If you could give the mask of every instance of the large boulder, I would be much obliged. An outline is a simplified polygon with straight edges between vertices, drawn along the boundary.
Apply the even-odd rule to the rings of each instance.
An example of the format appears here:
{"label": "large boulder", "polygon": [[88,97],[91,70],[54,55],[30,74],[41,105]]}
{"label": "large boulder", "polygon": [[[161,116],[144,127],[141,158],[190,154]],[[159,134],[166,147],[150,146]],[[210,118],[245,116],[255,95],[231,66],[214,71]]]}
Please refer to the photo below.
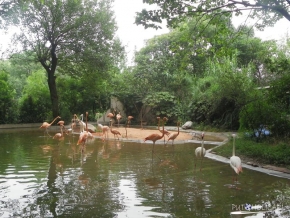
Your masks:
{"label": "large boulder", "polygon": [[191,121],[187,121],[183,126],[182,124],[182,129],[191,129],[193,122]]}

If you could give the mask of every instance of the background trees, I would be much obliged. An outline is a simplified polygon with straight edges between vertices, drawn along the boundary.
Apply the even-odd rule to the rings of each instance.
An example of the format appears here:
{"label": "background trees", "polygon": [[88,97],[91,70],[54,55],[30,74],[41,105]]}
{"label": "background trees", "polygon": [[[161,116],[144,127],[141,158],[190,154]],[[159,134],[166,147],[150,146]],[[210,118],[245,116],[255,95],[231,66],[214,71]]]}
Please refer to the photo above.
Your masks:
{"label": "background trees", "polygon": [[[17,7],[19,25],[23,31],[14,38],[20,42],[21,50],[0,63],[0,69],[4,72],[2,81],[7,85],[3,93],[9,92],[8,99],[2,101],[7,105],[2,123],[8,122],[10,117],[14,117],[10,122],[41,122],[58,114],[68,122],[75,113],[80,114],[89,111],[89,120],[94,120],[96,112],[104,112],[111,107],[110,102],[111,96],[115,96],[124,104],[126,114],[135,116],[134,122],[145,120],[151,124],[156,124],[156,116],[168,116],[171,126],[178,120],[185,122],[190,120],[199,125],[208,125],[228,129],[253,131],[261,125],[268,125],[274,135],[286,137],[289,129],[288,60],[288,41],[282,46],[275,41],[263,41],[256,37],[252,27],[240,26],[236,28],[232,25],[230,11],[216,10],[206,14],[201,11],[193,17],[184,16],[174,17],[169,33],[148,40],[143,48],[136,52],[134,66],[126,66],[124,50],[120,42],[115,36],[116,27],[110,1],[105,0],[98,2],[90,0],[83,4],[79,1],[33,1],[26,1],[26,7]],[[186,1],[175,3],[171,1],[162,9],[164,13],[161,18],[171,19],[170,14],[166,15],[169,5],[176,6],[192,2]],[[15,115],[11,116],[10,105],[16,105]],[[50,97],[57,107],[51,109]],[[167,1],[159,1],[160,6]],[[171,8],[175,14],[178,9]]]}
{"label": "background trees", "polygon": [[161,28],[159,24],[162,22],[162,19],[166,20],[169,26],[173,26],[179,23],[188,17],[195,17],[201,20],[203,16],[211,16],[212,18],[219,17],[224,14],[230,13],[236,16],[241,15],[245,11],[249,11],[249,18],[258,18],[255,26],[261,29],[266,26],[270,26],[283,17],[290,21],[289,6],[289,1],[265,0],[243,1],[230,0],[226,1],[219,0],[215,1],[191,0],[174,1],[162,0],[145,0],[142,2],[149,4],[156,4],[160,7],[155,10],[149,10],[143,9],[142,12],[137,13],[136,24],[144,25],[146,28],[150,27]]}
{"label": "background trees", "polygon": [[115,55],[122,53],[122,49],[118,40],[114,39],[116,28],[110,1],[101,1],[87,0],[84,5],[82,1],[37,1],[32,0],[27,2],[25,7],[20,8],[17,14],[19,23],[15,23],[22,31],[15,36],[14,40],[20,44],[22,50],[31,52],[35,61],[40,63],[46,72],[52,107],[52,113],[55,118],[59,113],[59,108],[58,95],[56,83],[57,72],[64,74],[69,74],[75,77],[89,77],[96,76],[100,77],[105,76],[107,71],[118,62],[121,56]]}
{"label": "background trees", "polygon": [[13,111],[13,109],[17,106],[15,100],[14,102],[15,95],[15,91],[9,83],[8,80],[9,76],[8,73],[2,70],[0,72],[0,123],[6,123],[13,122],[14,120],[14,116],[17,116],[17,110]]}

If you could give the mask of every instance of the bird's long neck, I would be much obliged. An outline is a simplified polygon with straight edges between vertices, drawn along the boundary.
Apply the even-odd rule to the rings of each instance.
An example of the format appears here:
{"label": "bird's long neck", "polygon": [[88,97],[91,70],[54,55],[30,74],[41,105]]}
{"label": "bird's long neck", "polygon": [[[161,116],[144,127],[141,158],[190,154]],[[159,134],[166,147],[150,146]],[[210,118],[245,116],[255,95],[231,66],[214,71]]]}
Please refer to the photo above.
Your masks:
{"label": "bird's long neck", "polygon": [[86,131],[88,131],[87,119],[88,117],[88,112],[86,112]]}
{"label": "bird's long neck", "polygon": [[55,118],[54,119],[50,124],[50,125],[54,123],[57,118],[58,120],[59,116],[58,116]]}
{"label": "bird's long neck", "polygon": [[232,155],[235,156],[235,136],[233,139],[233,151]]}
{"label": "bird's long neck", "polygon": [[164,128],[164,123],[163,121],[163,126],[162,131],[163,129],[161,139],[163,137],[165,133]]}
{"label": "bird's long neck", "polygon": [[74,114],[73,119],[73,125],[75,123],[76,119],[76,114]]}

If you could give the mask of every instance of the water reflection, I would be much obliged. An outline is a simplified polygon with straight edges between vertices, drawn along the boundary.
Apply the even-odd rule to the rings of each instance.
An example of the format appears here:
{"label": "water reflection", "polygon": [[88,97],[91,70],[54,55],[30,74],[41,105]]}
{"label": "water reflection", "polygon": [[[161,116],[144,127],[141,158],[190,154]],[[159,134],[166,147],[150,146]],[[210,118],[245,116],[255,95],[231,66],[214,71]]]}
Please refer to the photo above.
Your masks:
{"label": "water reflection", "polygon": [[[85,146],[83,153],[73,138],[66,138],[58,144],[51,138],[42,136],[43,132],[31,131],[15,131],[0,132],[1,140],[0,151],[0,217],[18,216],[23,217],[220,217],[289,217],[289,180],[271,176],[246,169],[239,177],[238,189],[231,188],[233,172],[229,165],[204,158],[201,170],[195,168],[195,149],[200,144],[177,144],[166,147],[162,144],[156,144],[154,156],[152,156],[151,144],[126,142],[115,140],[103,141],[99,139],[93,140]],[[251,212],[255,214],[230,214],[240,210],[247,211],[245,204],[251,205]],[[205,144],[206,149],[210,148]]]}

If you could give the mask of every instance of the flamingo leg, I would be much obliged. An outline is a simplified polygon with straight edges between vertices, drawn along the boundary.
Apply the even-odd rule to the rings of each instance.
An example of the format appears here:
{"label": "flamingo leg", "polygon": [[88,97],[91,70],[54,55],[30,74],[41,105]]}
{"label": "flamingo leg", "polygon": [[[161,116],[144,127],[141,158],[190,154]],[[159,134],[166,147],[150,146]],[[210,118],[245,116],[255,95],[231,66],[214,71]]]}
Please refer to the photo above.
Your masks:
{"label": "flamingo leg", "polygon": [[[154,149],[155,142],[153,142],[152,149],[152,160],[153,162]],[[161,161],[161,158],[160,157],[156,155],[160,161]]]}
{"label": "flamingo leg", "polygon": [[201,162],[200,171],[202,170],[203,157],[201,158]]}
{"label": "flamingo leg", "polygon": [[49,137],[52,136],[48,133],[48,129],[47,127],[45,131]]}

